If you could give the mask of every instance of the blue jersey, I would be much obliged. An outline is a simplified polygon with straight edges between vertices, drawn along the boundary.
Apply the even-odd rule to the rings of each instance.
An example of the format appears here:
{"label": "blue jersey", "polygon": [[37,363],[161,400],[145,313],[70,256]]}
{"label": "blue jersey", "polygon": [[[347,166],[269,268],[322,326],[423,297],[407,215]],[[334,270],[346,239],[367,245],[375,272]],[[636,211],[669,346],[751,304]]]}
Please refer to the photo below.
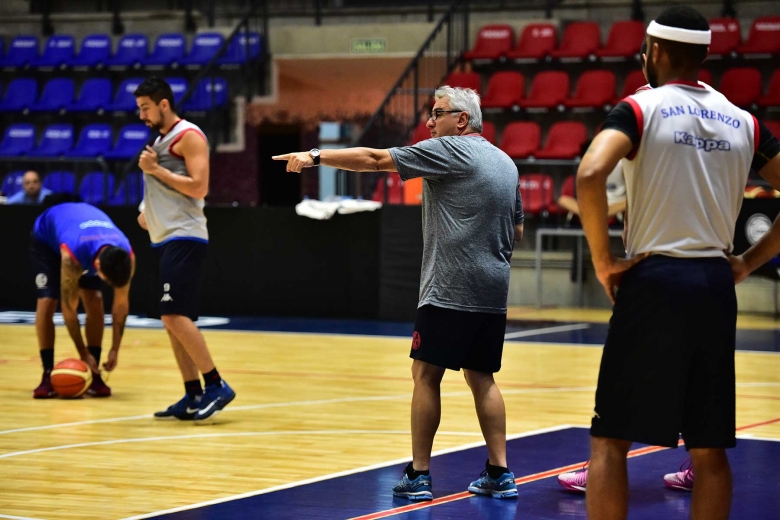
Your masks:
{"label": "blue jersey", "polygon": [[93,263],[99,251],[105,246],[117,246],[132,254],[132,249],[126,236],[119,230],[105,213],[97,208],[85,203],[63,203],[50,208],[40,215],[35,222],[33,230],[33,237],[37,240],[45,243],[54,251],[58,253],[63,245],[67,248],[70,254],[80,265],[86,276],[98,275]]}

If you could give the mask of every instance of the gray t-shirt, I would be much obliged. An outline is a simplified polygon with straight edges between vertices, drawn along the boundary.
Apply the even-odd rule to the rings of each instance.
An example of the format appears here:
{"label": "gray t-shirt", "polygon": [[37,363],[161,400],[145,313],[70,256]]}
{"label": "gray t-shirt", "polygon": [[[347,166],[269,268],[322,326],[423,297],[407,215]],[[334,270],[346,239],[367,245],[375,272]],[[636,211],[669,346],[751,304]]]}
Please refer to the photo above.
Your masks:
{"label": "gray t-shirt", "polygon": [[478,135],[432,138],[407,147],[389,149],[402,180],[423,177],[422,215],[424,244],[419,307],[427,304],[462,311],[497,313],[506,313],[511,259],[515,237],[514,226],[523,222],[522,203],[519,192],[519,178],[516,166],[506,154]]}

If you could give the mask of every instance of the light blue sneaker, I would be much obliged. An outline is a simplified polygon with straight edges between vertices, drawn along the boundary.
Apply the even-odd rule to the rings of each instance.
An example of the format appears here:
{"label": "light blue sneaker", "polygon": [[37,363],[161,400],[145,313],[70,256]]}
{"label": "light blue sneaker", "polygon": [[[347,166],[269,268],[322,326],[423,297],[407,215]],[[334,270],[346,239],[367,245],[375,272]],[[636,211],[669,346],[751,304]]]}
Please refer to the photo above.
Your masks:
{"label": "light blue sneaker", "polygon": [[235,398],[236,394],[223,379],[219,385],[207,385],[201,400],[199,408],[193,419],[196,424],[201,423],[217,414]]}
{"label": "light blue sneaker", "polygon": [[468,487],[468,491],[475,494],[486,495],[492,495],[493,498],[502,499],[513,499],[518,497],[517,487],[515,482],[515,478],[512,472],[505,473],[497,479],[491,478],[485,469],[481,474],[479,479],[472,482]]}
{"label": "light blue sneaker", "polygon": [[432,500],[432,481],[430,475],[419,475],[415,480],[410,480],[405,472],[403,477],[393,489],[393,496],[400,497],[413,501],[428,501]]}

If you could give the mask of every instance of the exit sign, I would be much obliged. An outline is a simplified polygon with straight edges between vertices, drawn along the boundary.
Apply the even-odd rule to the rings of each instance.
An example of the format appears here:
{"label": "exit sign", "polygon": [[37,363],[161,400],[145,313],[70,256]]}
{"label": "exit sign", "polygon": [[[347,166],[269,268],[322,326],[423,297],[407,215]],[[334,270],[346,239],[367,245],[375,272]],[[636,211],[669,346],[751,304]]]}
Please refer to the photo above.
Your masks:
{"label": "exit sign", "polygon": [[371,38],[367,39],[352,39],[351,52],[354,53],[384,53],[387,49],[387,43],[385,38]]}

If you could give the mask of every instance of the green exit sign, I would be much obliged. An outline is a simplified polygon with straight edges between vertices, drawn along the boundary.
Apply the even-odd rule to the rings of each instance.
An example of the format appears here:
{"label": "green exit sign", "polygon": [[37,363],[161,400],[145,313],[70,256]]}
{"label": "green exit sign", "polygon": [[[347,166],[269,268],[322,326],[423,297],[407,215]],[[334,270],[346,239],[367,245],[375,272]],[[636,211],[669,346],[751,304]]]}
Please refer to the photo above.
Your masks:
{"label": "green exit sign", "polygon": [[354,53],[383,53],[387,51],[387,43],[385,38],[371,38],[367,39],[352,39],[351,52]]}

